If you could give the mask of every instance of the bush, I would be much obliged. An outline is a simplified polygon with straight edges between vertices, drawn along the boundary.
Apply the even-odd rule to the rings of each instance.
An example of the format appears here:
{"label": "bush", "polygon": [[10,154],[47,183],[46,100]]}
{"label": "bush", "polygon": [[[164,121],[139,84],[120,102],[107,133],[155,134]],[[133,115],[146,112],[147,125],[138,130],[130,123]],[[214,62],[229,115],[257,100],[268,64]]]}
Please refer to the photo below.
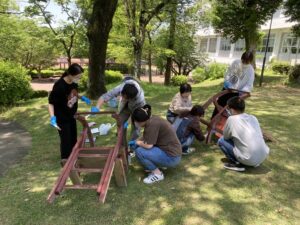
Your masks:
{"label": "bush", "polygon": [[204,68],[198,67],[194,70],[193,70],[192,74],[192,78],[195,83],[199,83],[207,79],[207,73],[206,73]]}
{"label": "bush", "polygon": [[300,83],[300,64],[294,66],[290,69],[289,76],[289,81],[295,83],[293,82]]}
{"label": "bush", "polygon": [[205,70],[206,75],[206,79],[210,79],[213,80],[221,78],[223,78],[228,66],[229,65],[218,63],[212,63],[208,65]]}
{"label": "bush", "polygon": [[180,85],[188,82],[188,77],[184,75],[176,75],[172,77],[171,80],[172,85],[176,86],[180,86]]}
{"label": "bush", "polygon": [[27,75],[27,73],[26,69],[19,65],[11,62],[6,62],[0,61],[0,89],[1,87],[0,104],[6,105],[11,104],[12,104],[22,99],[29,98],[32,91],[30,84],[30,79]]}
{"label": "bush", "polygon": [[271,69],[275,72],[281,74],[288,74],[291,69],[292,66],[287,62],[277,61],[275,61],[271,63]]}
{"label": "bush", "polygon": [[[60,70],[56,69],[54,70],[50,69],[46,69],[48,70],[41,70],[41,75],[40,73],[41,78],[48,78],[53,76],[62,75],[64,72],[64,70]],[[33,70],[29,72],[29,74],[31,77],[32,78],[38,78],[38,72],[35,70]]]}
{"label": "bush", "polygon": [[121,72],[119,71],[106,70],[105,73],[105,83],[108,84],[122,81],[123,80],[123,76]]}
{"label": "bush", "polygon": [[38,91],[33,91],[31,94],[30,98],[37,98],[48,97],[48,92],[44,90],[36,90]]}
{"label": "bush", "polygon": [[117,63],[107,63],[106,65],[106,69],[109,70],[121,72],[123,74],[130,74],[131,72],[132,71],[133,71],[132,67],[128,66],[127,64]]}
{"label": "bush", "polygon": [[[108,84],[122,81],[123,80],[123,76],[119,71],[115,71],[107,70],[105,72],[105,83]],[[79,90],[81,91],[85,91],[87,89],[88,85],[88,70],[85,70],[84,73],[79,82]]]}

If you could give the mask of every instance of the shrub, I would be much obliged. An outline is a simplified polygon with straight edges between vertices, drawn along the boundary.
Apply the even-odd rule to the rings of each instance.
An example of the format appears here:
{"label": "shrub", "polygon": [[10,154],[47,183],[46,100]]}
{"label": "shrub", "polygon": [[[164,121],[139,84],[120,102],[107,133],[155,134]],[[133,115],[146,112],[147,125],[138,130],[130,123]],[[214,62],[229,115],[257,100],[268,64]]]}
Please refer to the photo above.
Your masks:
{"label": "shrub", "polygon": [[19,65],[11,62],[6,62],[0,61],[0,89],[1,87],[0,103],[5,105],[12,104],[22,99],[30,97],[30,95],[32,91],[30,84],[30,79],[27,75],[26,69]]}
{"label": "shrub", "polygon": [[291,68],[291,65],[287,62],[277,61],[275,61],[271,63],[271,69],[275,72],[281,74],[288,74]]}
{"label": "shrub", "polygon": [[122,81],[123,77],[122,73],[119,71],[106,70],[105,73],[105,83],[108,84]]}
{"label": "shrub", "polygon": [[208,65],[205,70],[206,75],[206,79],[210,79],[213,80],[221,78],[223,78],[225,73],[228,66],[226,64],[216,63],[212,63]]}
{"label": "shrub", "polygon": [[47,97],[48,96],[48,92],[44,90],[36,90],[38,91],[33,91],[31,94],[30,98],[38,98]]}
{"label": "shrub", "polygon": [[[56,69],[54,70],[50,69],[46,69],[48,70],[41,70],[41,75],[40,73],[41,78],[47,78],[58,75],[62,75],[64,72],[64,70],[60,70]],[[33,70],[29,72],[29,74],[31,77],[32,78],[38,78],[38,72],[35,70]]]}
{"label": "shrub", "polygon": [[294,66],[290,69],[289,76],[289,81],[292,82],[300,83],[300,64]]}
{"label": "shrub", "polygon": [[[105,83],[108,84],[122,81],[123,77],[123,76],[119,71],[115,71],[107,70],[105,72]],[[81,91],[85,91],[87,89],[88,85],[88,70],[85,70],[84,73],[81,78],[79,82],[79,90]]]}
{"label": "shrub", "polygon": [[194,70],[193,70],[192,74],[192,78],[195,83],[199,83],[207,79],[207,73],[206,73],[204,68],[198,67]]}
{"label": "shrub", "polygon": [[172,77],[171,80],[172,85],[176,86],[180,86],[180,85],[188,82],[188,77],[184,75],[176,75]]}
{"label": "shrub", "polygon": [[127,64],[119,63],[107,63],[106,65],[106,69],[109,70],[121,72],[123,74],[127,74],[131,73],[132,69],[133,71],[132,67],[128,66]]}

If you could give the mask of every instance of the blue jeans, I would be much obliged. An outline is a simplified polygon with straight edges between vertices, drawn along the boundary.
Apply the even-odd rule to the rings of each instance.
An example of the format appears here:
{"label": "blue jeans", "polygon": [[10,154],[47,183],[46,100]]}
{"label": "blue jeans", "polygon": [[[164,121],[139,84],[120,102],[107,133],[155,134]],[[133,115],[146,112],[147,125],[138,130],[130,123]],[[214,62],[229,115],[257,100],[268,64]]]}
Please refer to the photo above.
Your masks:
{"label": "blue jeans", "polygon": [[229,160],[235,163],[239,162],[238,161],[235,156],[233,151],[234,145],[233,141],[231,139],[229,140],[225,140],[223,136],[218,140],[218,143],[217,143],[222,151]]}
{"label": "blue jeans", "polygon": [[[193,133],[190,133],[189,135],[183,138],[180,138],[179,140],[181,144],[182,150],[184,152],[186,152],[192,143],[193,143],[195,136]],[[176,132],[183,119],[181,118],[176,118],[176,119],[172,125],[173,128]]]}
{"label": "blue jeans", "polygon": [[159,167],[174,167],[179,164],[180,160],[181,160],[181,156],[171,156],[169,155],[164,151],[159,148],[154,146],[150,149],[146,149],[141,147],[139,147],[135,150],[136,156],[138,160],[144,167],[147,170],[153,171]]}

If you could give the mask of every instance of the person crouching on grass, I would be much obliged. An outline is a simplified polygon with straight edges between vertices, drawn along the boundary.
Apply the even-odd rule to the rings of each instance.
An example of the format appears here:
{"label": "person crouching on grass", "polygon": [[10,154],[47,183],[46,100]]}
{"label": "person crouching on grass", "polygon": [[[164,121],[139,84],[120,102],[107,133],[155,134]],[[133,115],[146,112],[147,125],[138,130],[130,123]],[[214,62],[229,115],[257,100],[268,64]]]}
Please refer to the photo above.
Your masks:
{"label": "person crouching on grass", "polygon": [[135,150],[137,160],[143,165],[146,170],[152,172],[142,181],[147,184],[151,184],[163,180],[164,176],[159,167],[175,167],[180,163],[182,154],[181,145],[178,139],[174,130],[169,122],[157,116],[151,116],[151,105],[146,105],[142,107],[135,109],[132,116],[135,123],[137,127],[144,127],[143,137],[135,141],[131,141],[131,145],[136,145],[137,148]]}
{"label": "person crouching on grass", "polygon": [[227,103],[229,110],[229,114],[232,115],[228,118],[224,127],[223,136],[218,140],[218,144],[221,149],[229,161],[229,163],[224,163],[224,168],[236,171],[244,171],[245,169],[244,165],[256,167],[260,165],[267,157],[269,153],[269,148],[265,143],[261,129],[258,121],[255,116],[244,113],[245,109],[245,101],[238,97],[234,97],[229,99]]}

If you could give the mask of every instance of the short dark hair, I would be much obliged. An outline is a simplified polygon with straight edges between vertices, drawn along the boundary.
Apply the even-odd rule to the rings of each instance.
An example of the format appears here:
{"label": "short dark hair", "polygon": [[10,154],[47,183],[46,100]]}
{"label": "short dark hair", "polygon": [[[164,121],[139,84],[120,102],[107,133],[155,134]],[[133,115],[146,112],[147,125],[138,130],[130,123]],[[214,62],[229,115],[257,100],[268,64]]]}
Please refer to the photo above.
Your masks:
{"label": "short dark hair", "polygon": [[252,63],[254,56],[253,57],[253,52],[251,51],[247,51],[243,53],[241,57],[242,63],[243,63],[247,64]]}
{"label": "short dark hair", "polygon": [[136,97],[138,93],[138,89],[136,88],[134,84],[125,84],[121,92],[121,94],[125,96],[129,99],[132,99]]}
{"label": "short dark hair", "polygon": [[79,64],[75,63],[74,63],[72,64],[71,64],[67,70],[63,73],[62,77],[65,77],[69,75],[74,76],[75,76],[84,72],[84,70]]}
{"label": "short dark hair", "polygon": [[149,118],[150,120],[151,114],[151,106],[147,104],[142,107],[135,109],[132,115],[133,120],[139,122],[144,122],[148,120]]}
{"label": "short dark hair", "polygon": [[200,116],[200,117],[204,115],[205,112],[203,107],[199,105],[194,105],[191,110],[190,113],[192,116]]}
{"label": "short dark hair", "polygon": [[180,92],[181,94],[189,92],[192,92],[192,88],[190,84],[186,83],[182,84],[180,86]]}
{"label": "short dark hair", "polygon": [[237,96],[230,98],[227,102],[228,107],[233,109],[235,110],[243,113],[245,110],[245,101],[239,97]]}

